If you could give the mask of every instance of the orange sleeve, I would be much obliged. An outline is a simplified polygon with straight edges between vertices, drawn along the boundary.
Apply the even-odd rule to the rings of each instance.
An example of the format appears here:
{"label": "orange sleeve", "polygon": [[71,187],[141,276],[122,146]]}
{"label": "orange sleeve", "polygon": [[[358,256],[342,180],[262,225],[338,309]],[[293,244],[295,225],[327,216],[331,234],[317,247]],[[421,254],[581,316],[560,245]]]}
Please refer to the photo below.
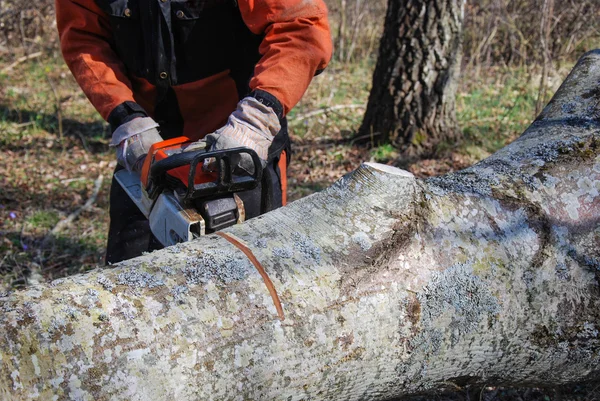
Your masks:
{"label": "orange sleeve", "polygon": [[316,72],[325,68],[332,56],[332,45],[326,7],[322,0],[246,0],[238,2],[245,23],[253,33],[265,35],[259,50],[262,56],[255,69],[255,73],[250,83],[251,90],[263,90],[273,95],[282,103],[285,115],[300,100]]}
{"label": "orange sleeve", "polygon": [[63,57],[78,83],[90,101],[106,121],[113,108],[126,101],[134,101],[131,84],[125,73],[125,68],[119,58],[111,47],[112,37],[108,18],[104,12],[100,10],[93,0],[55,0],[58,29]]}

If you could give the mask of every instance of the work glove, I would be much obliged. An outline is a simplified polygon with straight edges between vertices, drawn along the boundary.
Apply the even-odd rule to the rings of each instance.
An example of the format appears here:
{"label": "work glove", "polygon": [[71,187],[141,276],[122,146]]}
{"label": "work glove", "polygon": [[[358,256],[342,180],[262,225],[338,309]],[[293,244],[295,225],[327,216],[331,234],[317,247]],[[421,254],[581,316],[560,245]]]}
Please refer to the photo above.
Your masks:
{"label": "work glove", "polygon": [[[281,129],[279,118],[271,107],[265,105],[253,97],[246,97],[239,102],[236,109],[230,116],[226,125],[213,133],[208,135],[204,139],[207,143],[209,150],[221,150],[239,147],[246,147],[255,151],[261,160],[263,169],[266,166],[269,148],[272,143],[274,137]],[[239,160],[233,160],[233,164],[247,174],[254,175],[254,164],[249,154],[239,154]],[[207,169],[212,169],[211,163],[205,164]]]}
{"label": "work glove", "polygon": [[109,146],[116,147],[117,158],[117,162],[129,171],[141,171],[144,159],[150,148],[155,143],[163,140],[158,131],[159,126],[151,117],[144,117],[142,118],[136,118],[119,126],[114,132]]}

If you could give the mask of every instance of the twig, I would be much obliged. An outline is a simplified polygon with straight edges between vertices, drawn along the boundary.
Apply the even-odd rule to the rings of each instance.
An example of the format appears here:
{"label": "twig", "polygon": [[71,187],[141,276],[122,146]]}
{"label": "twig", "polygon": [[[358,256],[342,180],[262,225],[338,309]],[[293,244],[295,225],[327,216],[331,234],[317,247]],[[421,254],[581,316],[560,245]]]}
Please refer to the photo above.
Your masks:
{"label": "twig", "polygon": [[364,109],[367,107],[363,105],[357,105],[352,104],[348,105],[339,105],[326,107],[316,110],[300,115],[296,117],[291,121],[290,120],[290,125],[296,124],[310,118],[333,111],[337,110],[346,109]]}
{"label": "twig", "polygon": [[[596,400],[595,396],[595,392],[600,388],[600,384],[599,384],[587,395],[585,401],[593,401],[595,398]],[[594,398],[589,398],[590,396]]]}
{"label": "twig", "polygon": [[455,383],[451,381],[442,381],[441,383],[449,386],[459,391],[463,391],[463,388],[458,385]]}
{"label": "twig", "polygon": [[28,55],[27,56],[23,56],[17,59],[16,61],[9,65],[5,67],[0,71],[1,73],[5,73],[11,70],[16,66],[23,62],[39,57],[43,54],[41,51],[40,52],[36,52]]}
{"label": "twig", "polygon": [[369,3],[366,1],[361,3],[361,0],[356,0],[354,9],[353,24],[352,32],[350,40],[350,45],[345,54],[346,63],[350,63],[354,52],[356,48],[359,32],[363,27],[362,22],[367,12],[366,5]]}
{"label": "twig", "polygon": [[65,219],[60,221],[56,225],[49,233],[46,237],[49,235],[55,235],[63,229],[68,226],[84,211],[90,208],[96,201],[98,195],[100,191],[104,179],[103,174],[99,175],[94,184],[94,188],[91,196],[86,202],[83,206],[76,210],[72,213]]}
{"label": "twig", "polygon": [[35,121],[31,121],[27,122],[15,125],[16,128],[24,128],[33,125],[35,125]]}
{"label": "twig", "polygon": [[540,36],[542,45],[543,57],[543,67],[542,72],[536,105],[536,117],[540,113],[546,101],[546,89],[547,81],[550,65],[549,66],[551,57],[549,43],[551,37],[552,25],[551,25],[554,9],[554,0],[545,0],[542,13],[542,18],[540,30]]}
{"label": "twig", "polygon": [[343,114],[335,110],[332,110],[331,113],[336,116],[353,122],[357,122],[356,118],[349,116]]}
{"label": "twig", "polygon": [[58,123],[59,136],[62,149],[63,154],[65,150],[64,137],[63,127],[62,114],[62,108],[60,98],[57,91],[55,86],[49,76],[50,75],[46,75],[47,80],[52,90],[53,94],[55,98],[55,106]]}
{"label": "twig", "polygon": [[24,50],[27,52],[26,37],[24,25],[23,21],[24,19],[24,10],[20,11],[20,15],[19,26],[21,35],[21,39]]}
{"label": "twig", "polygon": [[345,48],[345,41],[346,23],[347,19],[346,10],[347,0],[339,0],[340,6],[340,22],[338,28],[338,33],[336,46],[338,55],[340,61],[343,61],[343,57]]}
{"label": "twig", "polygon": [[338,140],[327,137],[319,138],[317,140],[312,140],[307,142],[303,141],[293,141],[293,149],[303,149],[308,148],[312,149],[323,148],[334,146],[342,145],[347,143],[350,141],[347,139],[338,139]]}
{"label": "twig", "polygon": [[78,130],[76,132],[77,136],[78,135],[82,142],[82,144],[85,150],[89,153],[91,153],[90,149],[87,143],[87,141],[82,133]]}
{"label": "twig", "polygon": [[356,137],[351,139],[351,145],[353,145],[357,142],[361,141],[365,139],[369,139],[369,137],[372,141],[374,137],[382,135],[382,133],[380,132],[376,132]]}
{"label": "twig", "polygon": [[84,181],[88,179],[89,178],[84,177],[80,177],[78,178],[74,178],[61,180],[60,183],[63,184],[68,184],[73,182]]}
{"label": "twig", "polygon": [[29,283],[34,285],[42,282],[43,280],[41,273],[41,266],[43,259],[42,253],[50,239],[62,230],[67,227],[83,212],[91,208],[96,201],[104,179],[103,175],[101,173],[95,181],[92,194],[85,203],[85,204],[70,214],[67,218],[60,221],[46,234],[39,248],[37,257],[39,264],[35,264],[32,268],[28,280]]}

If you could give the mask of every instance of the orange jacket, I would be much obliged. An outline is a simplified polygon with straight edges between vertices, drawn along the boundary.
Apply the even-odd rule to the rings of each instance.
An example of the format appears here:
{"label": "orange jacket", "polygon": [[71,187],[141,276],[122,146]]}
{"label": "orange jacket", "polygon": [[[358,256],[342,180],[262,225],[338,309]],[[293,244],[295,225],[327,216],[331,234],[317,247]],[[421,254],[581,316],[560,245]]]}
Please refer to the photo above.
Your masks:
{"label": "orange jacket", "polygon": [[[160,123],[162,102],[175,104],[183,125],[183,135],[198,139],[222,126],[240,98],[253,91],[263,91],[275,97],[281,105],[284,116],[300,99],[314,75],[327,66],[332,50],[326,7],[323,0],[56,0],[57,23],[64,59],[84,92],[104,119],[108,120],[118,106],[135,102]],[[253,57],[239,54],[252,52],[252,40],[256,45],[256,55],[247,78],[234,70]],[[149,21],[158,21],[152,34]],[[155,7],[154,14],[144,12],[149,7]],[[235,44],[242,36],[246,42]],[[157,45],[162,50],[156,53]]]}

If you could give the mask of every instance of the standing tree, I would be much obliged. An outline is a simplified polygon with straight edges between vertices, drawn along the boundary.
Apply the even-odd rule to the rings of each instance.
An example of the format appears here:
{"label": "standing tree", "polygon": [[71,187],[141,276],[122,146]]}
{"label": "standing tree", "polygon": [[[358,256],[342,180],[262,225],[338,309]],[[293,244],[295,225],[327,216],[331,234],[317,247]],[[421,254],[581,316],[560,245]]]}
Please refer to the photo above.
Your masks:
{"label": "standing tree", "polygon": [[455,95],[462,51],[462,27],[465,0],[389,0],[383,35],[381,41],[378,60],[373,79],[373,88],[371,92],[366,113],[359,135],[372,140],[376,143],[392,143],[409,156],[423,155],[433,153],[440,142],[453,140],[459,137],[455,112]]}

